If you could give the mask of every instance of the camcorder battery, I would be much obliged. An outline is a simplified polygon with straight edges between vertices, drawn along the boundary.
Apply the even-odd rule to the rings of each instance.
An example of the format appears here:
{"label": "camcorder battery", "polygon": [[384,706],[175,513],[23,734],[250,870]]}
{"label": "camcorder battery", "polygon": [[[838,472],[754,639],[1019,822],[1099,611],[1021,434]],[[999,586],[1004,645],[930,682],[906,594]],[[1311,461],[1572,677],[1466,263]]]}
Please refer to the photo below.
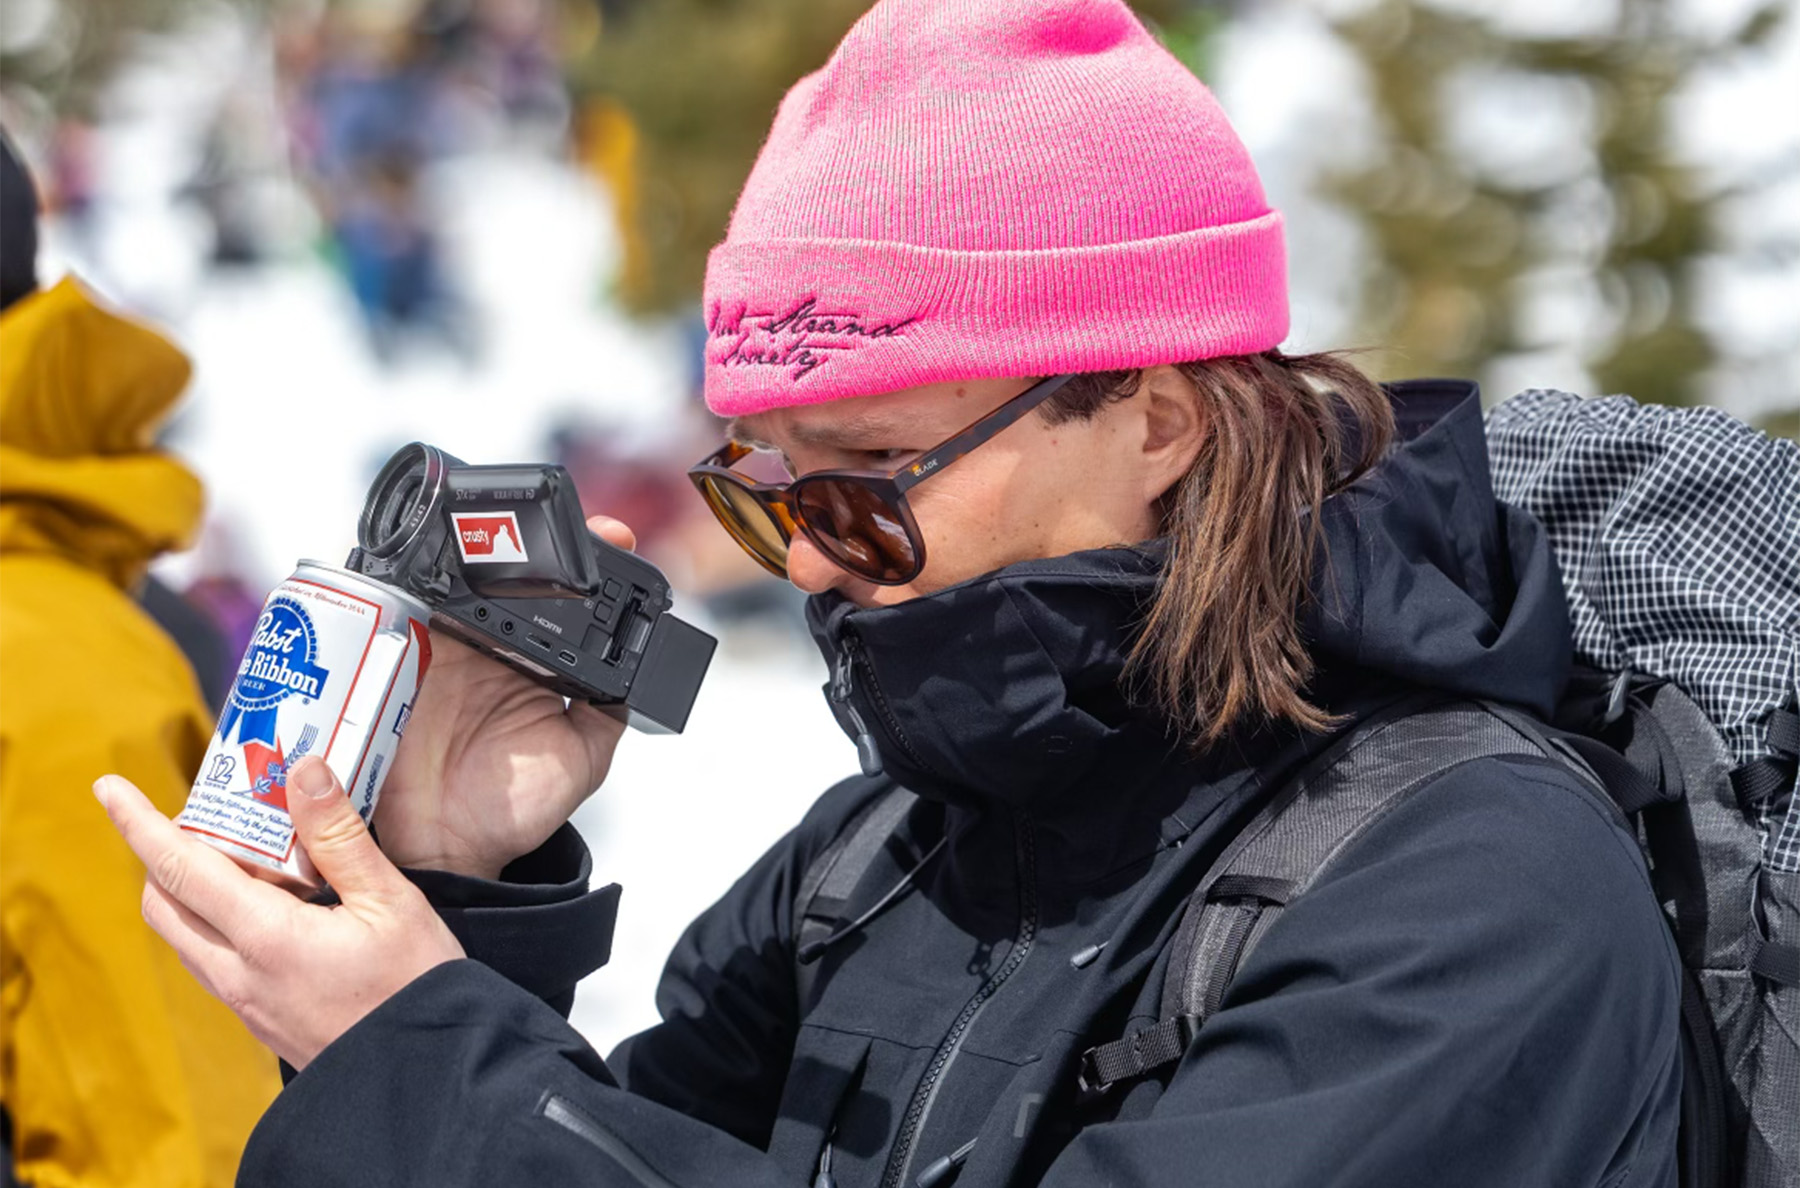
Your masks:
{"label": "camcorder battery", "polygon": [[369,820],[430,663],[429,607],[408,594],[342,569],[303,559],[294,574],[272,591],[260,614],[211,743],[178,822],[180,826],[236,859],[254,874],[306,895],[321,889],[324,881],[297,842],[287,800],[287,772],[304,755],[323,756],[365,821]]}

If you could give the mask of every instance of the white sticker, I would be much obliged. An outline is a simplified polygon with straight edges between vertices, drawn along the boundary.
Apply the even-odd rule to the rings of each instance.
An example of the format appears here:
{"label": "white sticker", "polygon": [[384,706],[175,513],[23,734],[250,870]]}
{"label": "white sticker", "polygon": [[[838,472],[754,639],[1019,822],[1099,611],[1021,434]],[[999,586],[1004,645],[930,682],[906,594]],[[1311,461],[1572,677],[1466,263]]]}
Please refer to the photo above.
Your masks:
{"label": "white sticker", "polygon": [[515,563],[528,561],[515,512],[482,513],[452,513],[461,557],[465,563]]}

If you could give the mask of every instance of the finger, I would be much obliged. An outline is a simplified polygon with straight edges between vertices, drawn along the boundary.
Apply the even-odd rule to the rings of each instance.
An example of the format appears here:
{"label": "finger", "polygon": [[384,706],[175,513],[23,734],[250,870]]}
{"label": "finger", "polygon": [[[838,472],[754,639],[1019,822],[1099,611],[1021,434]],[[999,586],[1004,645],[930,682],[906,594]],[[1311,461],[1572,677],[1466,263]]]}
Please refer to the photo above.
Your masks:
{"label": "finger", "polygon": [[175,900],[183,904],[235,944],[297,907],[299,901],[272,885],[255,879],[222,853],[188,835],[154,807],[138,788],[122,777],[110,774],[95,783],[94,791],[115,827],[145,866],[149,878]]}
{"label": "finger", "polygon": [[220,998],[218,986],[231,969],[241,968],[243,962],[228,940],[214,928],[154,883],[147,881],[142,897],[142,914],[148,926],[170,945],[183,965],[210,994]]}
{"label": "finger", "polygon": [[595,515],[587,518],[586,524],[589,530],[615,546],[633,552],[636,547],[636,539],[634,531],[621,521],[605,515]]}
{"label": "finger", "polygon": [[411,885],[378,847],[363,820],[347,798],[334,771],[318,756],[309,756],[294,765],[288,776],[288,804],[298,837],[319,872],[347,906],[356,897],[384,899]]}

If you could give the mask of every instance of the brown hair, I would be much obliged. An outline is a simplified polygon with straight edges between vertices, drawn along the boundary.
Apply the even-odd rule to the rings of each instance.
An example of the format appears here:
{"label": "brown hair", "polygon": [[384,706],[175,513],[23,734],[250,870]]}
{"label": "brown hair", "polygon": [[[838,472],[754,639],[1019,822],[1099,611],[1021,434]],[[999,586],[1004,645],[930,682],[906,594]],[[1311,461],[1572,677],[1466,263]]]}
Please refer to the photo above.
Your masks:
{"label": "brown hair", "polygon": [[[1321,543],[1320,506],[1327,497],[1352,482],[1380,459],[1393,437],[1392,409],[1381,387],[1336,352],[1289,356],[1275,350],[1177,365],[1201,396],[1205,436],[1193,467],[1163,498],[1162,527],[1170,546],[1166,569],[1126,669],[1132,688],[1164,710],[1185,740],[1198,747],[1210,746],[1241,722],[1287,722],[1312,731],[1328,728],[1334,720],[1305,696],[1314,666],[1299,627]],[[1107,405],[1135,395],[1143,372],[1134,370],[1080,375],[1046,404],[1043,412],[1052,424],[1092,417]]]}

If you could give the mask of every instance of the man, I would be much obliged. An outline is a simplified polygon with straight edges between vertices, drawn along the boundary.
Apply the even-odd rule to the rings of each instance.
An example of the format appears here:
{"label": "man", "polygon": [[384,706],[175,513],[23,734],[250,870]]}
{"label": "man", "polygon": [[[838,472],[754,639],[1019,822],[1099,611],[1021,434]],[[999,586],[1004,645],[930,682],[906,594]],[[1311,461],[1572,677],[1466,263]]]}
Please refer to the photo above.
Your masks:
{"label": "man", "polygon": [[[379,853],[322,765],[295,766],[297,827],[344,906],[299,906],[184,839],[116,780],[96,789],[151,870],[149,919],[300,1073],[263,1121],[245,1156],[255,1183],[913,1184],[1670,1185],[1679,1088],[1676,961],[1633,841],[1560,765],[1496,752],[1439,773],[1345,848],[1261,936],[1202,1029],[1152,1075],[1084,1084],[1081,1054],[1155,1020],[1171,934],[1201,877],[1259,809],[1342,733],[1413,697],[1482,698],[1548,714],[1569,670],[1568,612],[1542,530],[1492,499],[1472,385],[1439,382],[1383,391],[1334,356],[1289,356],[1280,222],[1216,102],[1115,0],[885,1],[786,99],[708,273],[707,397],[734,440],[691,472],[722,524],[762,564],[807,592],[838,719],[858,742],[868,775],[836,786],[682,938],[658,992],[664,1021],[601,1060],[560,1018],[576,979],[602,960],[616,888],[595,892],[566,818],[606,773],[618,727],[457,649],[434,667],[382,804]],[[839,904],[817,904],[820,871],[881,804],[903,805]],[[780,451],[795,482],[757,485],[733,468],[755,446]],[[720,765],[782,761],[781,723],[770,721],[766,754],[720,757]]]}

